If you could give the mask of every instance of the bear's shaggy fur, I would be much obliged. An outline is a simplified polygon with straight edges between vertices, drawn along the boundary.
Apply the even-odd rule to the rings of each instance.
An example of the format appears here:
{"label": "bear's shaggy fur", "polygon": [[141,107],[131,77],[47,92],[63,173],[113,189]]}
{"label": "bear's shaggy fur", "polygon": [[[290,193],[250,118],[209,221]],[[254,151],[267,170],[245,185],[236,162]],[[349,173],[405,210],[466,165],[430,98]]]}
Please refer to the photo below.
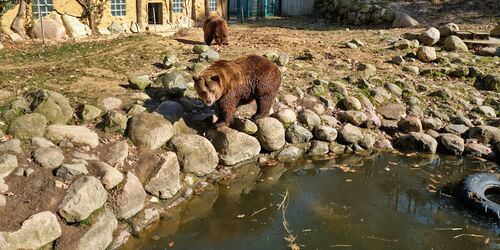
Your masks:
{"label": "bear's shaggy fur", "polygon": [[195,83],[195,90],[203,101],[208,105],[218,104],[220,112],[216,127],[227,126],[232,122],[233,116],[236,111],[238,104],[248,103],[256,99],[257,106],[257,112],[252,118],[255,120],[262,118],[267,117],[281,83],[281,73],[279,69],[275,64],[261,56],[255,55],[249,55],[232,60],[220,60],[215,62],[197,76],[192,76]]}
{"label": "bear's shaggy fur", "polygon": [[219,45],[228,45],[228,27],[226,21],[217,15],[211,15],[205,20],[203,28],[204,34],[204,38],[206,45],[210,45],[215,38],[215,43]]}

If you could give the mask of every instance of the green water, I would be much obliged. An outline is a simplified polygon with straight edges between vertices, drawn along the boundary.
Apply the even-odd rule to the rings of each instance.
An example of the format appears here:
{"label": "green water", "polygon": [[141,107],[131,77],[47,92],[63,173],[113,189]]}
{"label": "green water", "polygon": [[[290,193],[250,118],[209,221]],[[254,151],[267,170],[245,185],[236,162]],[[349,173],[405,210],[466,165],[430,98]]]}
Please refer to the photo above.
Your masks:
{"label": "green water", "polygon": [[[492,170],[497,171],[496,164],[444,156],[409,156],[389,154],[375,154],[368,156],[355,156],[319,161],[303,161],[260,168],[251,163],[238,170],[238,176],[208,190],[190,201],[187,205],[172,212],[156,226],[138,238],[131,239],[123,249],[169,249],[168,242],[174,243],[172,249],[287,249],[289,244],[284,238],[288,235],[283,225],[283,210],[278,209],[278,205],[284,200],[283,196],[287,194],[285,215],[289,231],[296,237],[295,242],[302,249],[332,249],[339,248],[362,249],[500,249],[500,220],[489,219],[468,209],[453,197],[455,193],[453,186],[469,173]],[[346,172],[337,167],[342,166]]]}

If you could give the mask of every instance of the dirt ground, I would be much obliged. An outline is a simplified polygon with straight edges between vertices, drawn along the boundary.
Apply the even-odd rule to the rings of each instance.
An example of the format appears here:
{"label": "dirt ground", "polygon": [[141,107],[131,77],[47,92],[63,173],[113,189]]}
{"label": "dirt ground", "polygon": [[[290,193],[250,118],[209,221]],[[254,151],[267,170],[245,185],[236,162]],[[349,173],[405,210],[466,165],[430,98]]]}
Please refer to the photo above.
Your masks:
{"label": "dirt ground", "polygon": [[[34,88],[45,88],[59,92],[71,98],[72,104],[82,102],[95,103],[99,98],[111,96],[118,97],[126,103],[139,91],[127,88],[127,76],[132,75],[152,75],[164,70],[159,65],[165,52],[173,52],[179,59],[179,70],[183,70],[195,61],[198,56],[191,52],[194,44],[202,44],[203,31],[199,28],[180,30],[174,36],[166,38],[156,34],[142,34],[116,38],[54,44],[41,47],[39,43],[11,44],[5,42],[6,48],[0,51],[0,107],[4,100],[13,98]],[[425,82],[430,84],[449,85],[459,89],[473,88],[471,79],[428,78],[420,76],[409,76],[401,71],[401,67],[387,63],[393,56],[402,55],[408,52],[388,49],[390,41],[402,36],[406,33],[419,33],[425,28],[399,29],[387,29],[383,27],[354,27],[334,25],[314,18],[273,18],[245,24],[229,23],[229,46],[215,47],[223,59],[230,59],[252,53],[259,54],[269,51],[288,53],[291,62],[284,70],[283,86],[280,95],[295,91],[294,88],[307,86],[316,78],[331,80],[338,80],[353,75],[360,63],[369,63],[377,66],[377,75],[385,82],[393,82],[397,79],[404,78],[414,82]],[[36,211],[51,210],[59,204],[65,190],[56,188],[53,183],[44,180],[53,173],[46,171],[25,183],[23,178],[12,176],[6,179],[12,193],[21,196],[18,203],[9,203],[7,208],[0,211],[0,218],[10,218],[6,221],[0,219],[0,229],[9,231],[17,230],[23,221]],[[477,15],[477,11],[456,14],[467,18],[461,19],[453,18],[453,9],[450,7],[445,18],[437,14],[429,15],[429,22],[436,25],[446,20],[454,20],[462,29],[487,32],[496,25],[495,14],[484,14],[478,19],[470,18]],[[476,59],[474,64],[487,73],[500,69],[500,59]],[[366,45],[356,50],[344,48],[344,43],[353,39],[360,39]],[[294,60],[307,50],[315,57],[312,61]],[[25,167],[34,165],[25,158],[20,158],[20,166]],[[408,65],[423,67],[429,67],[417,61]],[[50,200],[41,199],[48,193],[52,194]],[[36,190],[24,191],[26,187],[37,187]],[[72,226],[63,230],[75,230]],[[469,53],[465,58],[474,58]],[[350,89],[356,86],[346,86]],[[458,85],[458,81],[465,84]]]}

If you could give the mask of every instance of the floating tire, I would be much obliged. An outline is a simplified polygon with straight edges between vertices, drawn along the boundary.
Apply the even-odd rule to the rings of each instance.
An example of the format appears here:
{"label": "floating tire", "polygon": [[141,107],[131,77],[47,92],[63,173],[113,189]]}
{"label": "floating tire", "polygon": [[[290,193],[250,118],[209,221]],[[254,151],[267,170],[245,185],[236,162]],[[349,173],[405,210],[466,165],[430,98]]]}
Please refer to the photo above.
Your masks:
{"label": "floating tire", "polygon": [[486,173],[478,173],[470,175],[464,179],[462,183],[461,196],[464,202],[471,207],[481,213],[500,219],[500,205],[494,202],[487,198],[485,194],[487,190],[496,189],[500,194],[500,181],[498,176],[494,174]]}

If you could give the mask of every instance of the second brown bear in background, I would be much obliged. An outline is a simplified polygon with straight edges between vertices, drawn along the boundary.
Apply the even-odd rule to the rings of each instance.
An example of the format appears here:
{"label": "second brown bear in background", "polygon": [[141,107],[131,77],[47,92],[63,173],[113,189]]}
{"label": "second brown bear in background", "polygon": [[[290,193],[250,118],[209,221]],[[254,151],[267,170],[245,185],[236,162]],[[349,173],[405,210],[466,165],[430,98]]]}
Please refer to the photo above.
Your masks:
{"label": "second brown bear in background", "polygon": [[215,38],[215,43],[219,45],[228,45],[228,29],[226,21],[217,15],[211,15],[205,20],[203,28],[204,33],[204,37],[205,43],[210,46],[212,42]]}

